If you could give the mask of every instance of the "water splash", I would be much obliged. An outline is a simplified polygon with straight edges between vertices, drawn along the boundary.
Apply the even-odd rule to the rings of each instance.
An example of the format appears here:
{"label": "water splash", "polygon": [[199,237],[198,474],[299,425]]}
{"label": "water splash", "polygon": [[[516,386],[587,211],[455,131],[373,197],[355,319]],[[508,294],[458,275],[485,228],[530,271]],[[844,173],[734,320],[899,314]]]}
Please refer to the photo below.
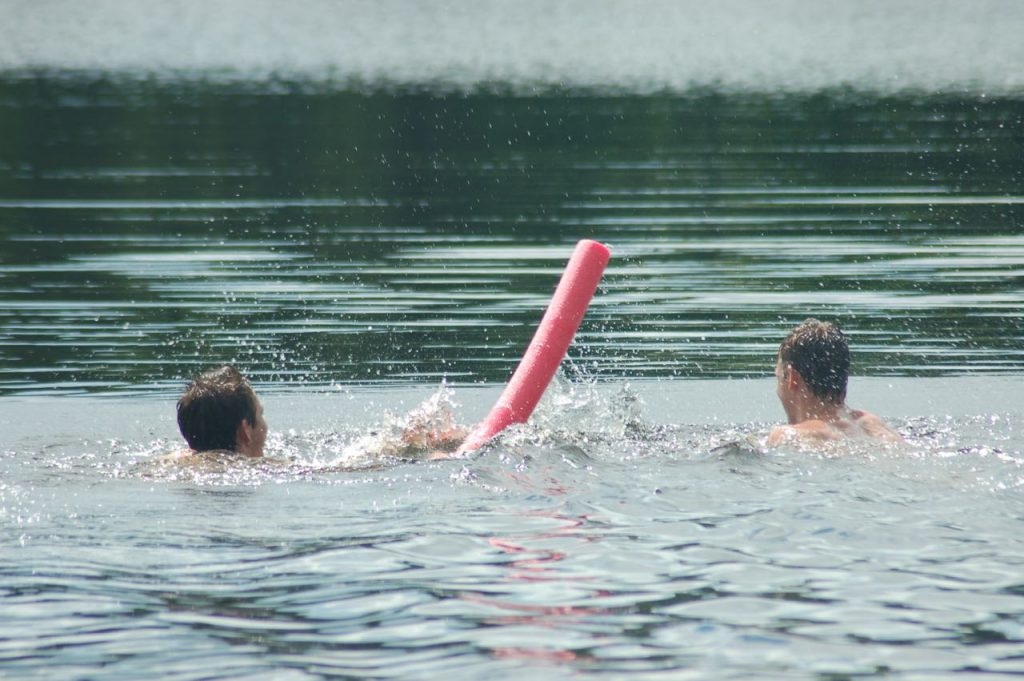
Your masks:
{"label": "water splash", "polygon": [[439,388],[418,406],[405,414],[386,413],[384,423],[380,426],[362,434],[342,446],[341,450],[334,453],[333,458],[324,459],[322,454],[316,457],[316,463],[331,468],[358,468],[379,465],[400,460],[418,460],[445,457],[453,452],[466,436],[466,428],[456,422],[455,413],[459,405],[454,399],[454,391],[445,381]]}

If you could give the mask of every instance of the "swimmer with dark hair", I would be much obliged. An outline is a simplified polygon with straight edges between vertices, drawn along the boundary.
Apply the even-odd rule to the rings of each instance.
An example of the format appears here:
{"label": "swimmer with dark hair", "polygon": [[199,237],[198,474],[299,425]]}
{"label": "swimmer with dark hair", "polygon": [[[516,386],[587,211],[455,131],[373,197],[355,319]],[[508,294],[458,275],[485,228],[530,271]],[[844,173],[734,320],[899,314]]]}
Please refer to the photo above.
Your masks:
{"label": "swimmer with dark hair", "polygon": [[[284,459],[269,459],[264,456],[268,428],[262,404],[247,378],[232,365],[224,365],[206,370],[188,384],[177,403],[177,422],[188,447],[161,458],[159,462],[206,465],[248,461],[264,464],[287,464]],[[369,435],[354,444],[366,454],[381,457],[450,458],[466,436],[466,430],[447,420],[432,417],[428,404],[413,412],[391,432]]]}
{"label": "swimmer with dark hair", "polygon": [[788,417],[788,424],[775,427],[769,435],[767,443],[771,446],[793,443],[811,444],[850,438],[866,438],[893,443],[903,442],[903,438],[877,416],[868,412],[851,408],[845,403],[850,363],[850,356],[847,338],[836,324],[810,318],[792,330],[779,347],[776,364],[777,394]]}
{"label": "swimmer with dark hair", "polygon": [[258,459],[263,456],[268,428],[260,401],[247,378],[232,365],[223,365],[205,371],[188,384],[177,403],[177,420],[179,429],[189,448],[171,456],[179,458],[210,453]]}

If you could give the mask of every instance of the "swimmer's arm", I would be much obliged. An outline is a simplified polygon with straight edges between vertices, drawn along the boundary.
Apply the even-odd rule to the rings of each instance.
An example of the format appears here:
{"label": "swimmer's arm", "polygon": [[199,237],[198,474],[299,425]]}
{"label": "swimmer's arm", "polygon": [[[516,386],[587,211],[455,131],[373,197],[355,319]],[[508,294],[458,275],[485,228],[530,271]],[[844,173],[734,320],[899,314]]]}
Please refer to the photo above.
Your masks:
{"label": "swimmer's arm", "polygon": [[455,425],[443,431],[423,429],[416,426],[411,427],[402,433],[401,438],[404,445],[411,451],[420,450],[420,457],[430,460],[438,460],[460,458],[458,450],[469,434],[469,429],[462,426]]}
{"label": "swimmer's arm", "polygon": [[470,429],[462,426],[454,426],[452,429],[443,434],[443,436],[431,441],[431,445],[434,450],[427,457],[428,460],[446,460],[451,459],[464,458],[464,454],[460,450],[461,446],[470,434]]}

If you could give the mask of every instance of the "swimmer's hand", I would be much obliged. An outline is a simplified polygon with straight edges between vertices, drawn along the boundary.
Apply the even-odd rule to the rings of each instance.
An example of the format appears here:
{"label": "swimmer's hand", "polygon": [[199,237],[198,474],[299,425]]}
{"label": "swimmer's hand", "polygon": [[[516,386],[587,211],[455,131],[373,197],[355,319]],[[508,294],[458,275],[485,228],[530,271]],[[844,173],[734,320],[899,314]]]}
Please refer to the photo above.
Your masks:
{"label": "swimmer's hand", "polygon": [[468,435],[468,429],[454,424],[450,424],[443,428],[425,428],[420,424],[413,423],[401,433],[402,443],[410,450],[422,452],[430,452],[425,457],[430,460],[454,458],[459,447]]}

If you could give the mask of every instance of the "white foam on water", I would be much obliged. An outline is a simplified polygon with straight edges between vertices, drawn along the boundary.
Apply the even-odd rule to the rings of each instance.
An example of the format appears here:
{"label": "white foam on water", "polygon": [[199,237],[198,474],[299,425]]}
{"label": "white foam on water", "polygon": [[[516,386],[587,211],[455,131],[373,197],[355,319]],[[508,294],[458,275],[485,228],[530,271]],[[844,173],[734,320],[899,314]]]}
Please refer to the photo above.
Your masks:
{"label": "white foam on water", "polygon": [[518,89],[562,87],[607,89],[631,92],[680,91],[709,87],[726,90],[805,91],[847,87],[877,91],[964,91],[995,94],[1024,93],[1024,4],[1014,0],[777,0],[770,1],[622,0],[463,0],[412,2],[401,0],[299,0],[285,4],[268,0],[166,0],[156,3],[127,0],[10,0],[0,4],[0,72],[67,71],[164,78],[228,80],[297,79],[331,86],[414,87],[466,90],[498,84]]}

